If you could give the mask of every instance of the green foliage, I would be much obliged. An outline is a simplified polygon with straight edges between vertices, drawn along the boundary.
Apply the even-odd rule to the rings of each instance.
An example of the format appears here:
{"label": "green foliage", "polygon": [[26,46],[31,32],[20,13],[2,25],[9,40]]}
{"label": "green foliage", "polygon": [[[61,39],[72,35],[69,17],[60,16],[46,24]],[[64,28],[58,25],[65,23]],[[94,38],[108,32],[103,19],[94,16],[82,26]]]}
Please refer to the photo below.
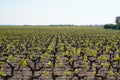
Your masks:
{"label": "green foliage", "polygon": [[87,67],[88,64],[85,60],[83,63],[83,67]]}
{"label": "green foliage", "polygon": [[41,73],[45,76],[49,76],[51,74],[49,72],[45,71],[44,71]]}
{"label": "green foliage", "polygon": [[20,59],[19,65],[22,66],[26,66],[28,62],[28,59],[22,59],[21,61]]}
{"label": "green foliage", "polygon": [[120,60],[119,54],[116,54],[114,58],[114,60],[118,61],[119,60]]}
{"label": "green foliage", "polygon": [[17,59],[13,56],[11,55],[7,57],[7,61],[11,60],[15,61]]}
{"label": "green foliage", "polygon": [[98,57],[97,60],[100,61],[106,61],[107,59],[106,55],[102,55]]}
{"label": "green foliage", "polygon": [[94,58],[97,54],[96,50],[93,50],[89,48],[86,48],[86,52],[88,56],[93,56]]}
{"label": "green foliage", "polygon": [[112,75],[113,77],[114,73],[113,71],[109,71],[108,73],[111,77]]}
{"label": "green foliage", "polygon": [[109,52],[110,50],[110,46],[106,46],[105,49],[106,47],[106,52]]}
{"label": "green foliage", "polygon": [[79,56],[80,52],[81,52],[83,51],[79,48],[78,50],[77,48],[77,53]]}
{"label": "green foliage", "polygon": [[41,55],[40,54],[41,60],[45,60],[48,56],[49,59],[50,55],[51,54],[46,53]]}
{"label": "green foliage", "polygon": [[4,63],[5,62],[0,62],[0,66],[2,66]]}
{"label": "green foliage", "polygon": [[0,69],[0,76],[2,76],[2,77],[7,75],[2,71]]}
{"label": "green foliage", "polygon": [[56,60],[60,60],[60,56],[56,56]]}
{"label": "green foliage", "polygon": [[52,48],[54,47],[50,46],[49,45],[48,50],[52,51],[54,49]]}
{"label": "green foliage", "polygon": [[65,54],[67,57],[71,57],[72,55],[72,54],[69,50],[65,52],[67,53]]}
{"label": "green foliage", "polygon": [[86,56],[85,54],[83,60],[86,61],[88,60],[87,54]]}
{"label": "green foliage", "polygon": [[110,65],[110,63],[101,63],[101,65],[106,67],[107,69]]}
{"label": "green foliage", "polygon": [[119,74],[120,73],[116,72],[115,71],[114,76],[118,76]]}
{"label": "green foliage", "polygon": [[73,59],[71,57],[69,61],[70,63],[72,66]]}
{"label": "green foliage", "polygon": [[92,74],[95,75],[96,75],[96,71],[93,71]]}
{"label": "green foliage", "polygon": [[76,74],[79,72],[78,69],[75,69],[73,73]]}
{"label": "green foliage", "polygon": [[34,59],[33,58],[35,55],[33,51],[30,55],[30,59]]}
{"label": "green foliage", "polygon": [[66,75],[70,75],[72,73],[68,70],[65,70],[64,73]]}
{"label": "green foliage", "polygon": [[52,62],[50,60],[47,64],[48,67],[52,67]]}
{"label": "green foliage", "polygon": [[63,62],[61,60],[58,64],[59,67],[63,67]]}

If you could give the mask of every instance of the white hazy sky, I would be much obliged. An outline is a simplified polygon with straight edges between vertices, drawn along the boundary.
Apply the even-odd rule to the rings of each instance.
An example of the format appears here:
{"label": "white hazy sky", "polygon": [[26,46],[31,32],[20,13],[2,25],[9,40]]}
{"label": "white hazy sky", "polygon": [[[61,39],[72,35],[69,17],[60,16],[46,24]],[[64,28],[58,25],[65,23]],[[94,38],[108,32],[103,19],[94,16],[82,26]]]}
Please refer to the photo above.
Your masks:
{"label": "white hazy sky", "polygon": [[57,24],[74,24],[78,25],[89,24],[100,24],[113,23],[115,22],[115,18],[116,16],[120,16],[120,0],[0,0],[0,24],[4,25],[5,24],[10,24],[21,25],[25,24],[38,25],[38,24],[40,25]]}

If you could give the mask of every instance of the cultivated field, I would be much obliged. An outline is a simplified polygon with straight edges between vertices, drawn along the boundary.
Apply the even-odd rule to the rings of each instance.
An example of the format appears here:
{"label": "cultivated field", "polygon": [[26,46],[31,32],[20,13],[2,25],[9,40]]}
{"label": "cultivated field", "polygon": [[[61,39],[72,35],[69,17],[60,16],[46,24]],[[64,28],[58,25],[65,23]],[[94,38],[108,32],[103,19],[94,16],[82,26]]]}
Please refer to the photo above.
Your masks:
{"label": "cultivated field", "polygon": [[120,31],[118,30],[106,30],[102,28],[92,27],[34,27],[36,28],[30,27],[0,27],[0,77],[1,75],[0,80],[120,80]]}

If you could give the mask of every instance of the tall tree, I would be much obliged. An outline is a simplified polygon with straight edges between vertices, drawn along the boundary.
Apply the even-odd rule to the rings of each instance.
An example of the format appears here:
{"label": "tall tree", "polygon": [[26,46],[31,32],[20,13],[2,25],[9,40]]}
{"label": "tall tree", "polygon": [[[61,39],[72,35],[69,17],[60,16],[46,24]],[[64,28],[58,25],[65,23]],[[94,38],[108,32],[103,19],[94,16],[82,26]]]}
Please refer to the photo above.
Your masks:
{"label": "tall tree", "polygon": [[115,21],[116,23],[117,29],[120,29],[120,16],[117,16]]}

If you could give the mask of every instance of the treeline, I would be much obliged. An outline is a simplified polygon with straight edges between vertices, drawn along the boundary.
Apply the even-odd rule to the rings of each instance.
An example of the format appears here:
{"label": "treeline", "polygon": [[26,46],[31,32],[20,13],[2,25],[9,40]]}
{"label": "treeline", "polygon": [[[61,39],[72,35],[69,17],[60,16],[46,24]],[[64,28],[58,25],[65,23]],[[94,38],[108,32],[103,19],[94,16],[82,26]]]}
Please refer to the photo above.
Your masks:
{"label": "treeline", "polygon": [[105,24],[104,27],[106,29],[115,29],[120,30],[120,16],[116,17],[116,21],[115,19],[116,24]]}
{"label": "treeline", "polygon": [[117,25],[113,24],[105,24],[104,27],[106,29],[116,29],[120,30],[120,24]]}

